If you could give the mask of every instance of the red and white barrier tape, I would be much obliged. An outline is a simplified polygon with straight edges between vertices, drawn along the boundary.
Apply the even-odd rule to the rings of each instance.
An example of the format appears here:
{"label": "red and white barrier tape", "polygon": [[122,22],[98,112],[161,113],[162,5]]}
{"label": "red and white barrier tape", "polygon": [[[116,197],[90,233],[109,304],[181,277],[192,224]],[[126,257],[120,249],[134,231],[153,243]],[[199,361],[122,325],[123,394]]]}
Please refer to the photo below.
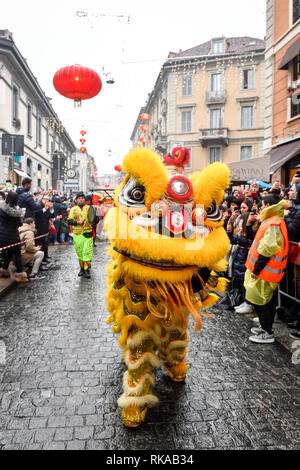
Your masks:
{"label": "red and white barrier tape", "polygon": [[[16,246],[21,245],[26,243],[26,241],[21,241],[23,242],[19,242],[5,247],[0,248],[0,251],[2,251],[9,248]],[[41,238],[43,238],[49,235],[49,231],[48,233],[34,238],[32,239],[35,240]]]}

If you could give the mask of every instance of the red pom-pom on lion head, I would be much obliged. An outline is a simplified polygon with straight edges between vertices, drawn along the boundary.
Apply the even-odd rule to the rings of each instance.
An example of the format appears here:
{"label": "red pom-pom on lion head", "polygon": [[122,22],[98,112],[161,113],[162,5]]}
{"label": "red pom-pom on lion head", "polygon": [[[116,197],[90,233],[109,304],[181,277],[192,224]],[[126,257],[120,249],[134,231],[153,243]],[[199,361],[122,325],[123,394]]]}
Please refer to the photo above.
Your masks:
{"label": "red pom-pom on lion head", "polygon": [[170,153],[164,155],[164,164],[167,166],[174,166],[183,167],[189,163],[190,158],[190,154],[188,149],[184,147],[181,147],[177,146],[172,149]]}

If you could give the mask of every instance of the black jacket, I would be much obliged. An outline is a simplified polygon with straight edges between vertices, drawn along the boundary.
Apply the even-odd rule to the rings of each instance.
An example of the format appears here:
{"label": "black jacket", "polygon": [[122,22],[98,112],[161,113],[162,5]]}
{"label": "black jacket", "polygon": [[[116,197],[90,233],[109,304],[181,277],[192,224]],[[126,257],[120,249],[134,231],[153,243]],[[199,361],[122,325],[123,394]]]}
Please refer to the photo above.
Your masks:
{"label": "black jacket", "polygon": [[8,245],[20,242],[19,232],[18,231],[18,227],[22,226],[21,214],[20,210],[7,204],[5,201],[1,200],[0,203],[0,243],[2,247]]}
{"label": "black jacket", "polygon": [[44,212],[43,210],[44,208],[41,201],[39,201],[38,204],[40,207],[41,211],[35,214],[35,219],[36,227],[37,231],[36,236],[38,236],[46,234],[49,232],[49,222],[51,218],[52,220],[55,216],[54,212],[52,213],[48,210]]}
{"label": "black jacket", "polygon": [[286,224],[289,238],[291,241],[298,242],[300,241],[300,210],[296,210],[298,211],[290,211],[291,216],[286,216],[285,219]]}
{"label": "black jacket", "polygon": [[28,191],[30,190],[23,187],[19,187],[16,192],[19,194],[18,205],[22,208],[26,208],[25,218],[26,217],[28,217],[35,218],[36,214],[41,212],[42,210],[41,205],[34,201],[33,195]]}

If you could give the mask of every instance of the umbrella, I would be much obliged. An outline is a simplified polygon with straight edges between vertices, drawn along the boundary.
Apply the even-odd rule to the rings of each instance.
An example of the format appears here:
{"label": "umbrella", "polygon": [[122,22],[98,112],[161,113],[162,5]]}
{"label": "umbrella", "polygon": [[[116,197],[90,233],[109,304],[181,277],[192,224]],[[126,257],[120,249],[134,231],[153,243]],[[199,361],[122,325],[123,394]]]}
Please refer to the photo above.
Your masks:
{"label": "umbrella", "polygon": [[[272,185],[268,183],[266,183],[262,181],[256,181],[256,183],[259,187],[261,189],[271,189],[272,187]],[[252,180],[248,181],[247,180],[247,184],[252,184]]]}

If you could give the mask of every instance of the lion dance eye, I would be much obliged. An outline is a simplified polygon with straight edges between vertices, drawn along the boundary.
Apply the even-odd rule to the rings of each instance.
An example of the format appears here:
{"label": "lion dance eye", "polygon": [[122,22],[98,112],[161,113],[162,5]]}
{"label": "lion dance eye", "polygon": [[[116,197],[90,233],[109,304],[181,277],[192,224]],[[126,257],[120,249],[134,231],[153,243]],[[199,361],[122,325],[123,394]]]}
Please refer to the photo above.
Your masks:
{"label": "lion dance eye", "polygon": [[140,188],[136,188],[132,190],[130,195],[132,199],[137,201],[140,202],[144,199],[144,193],[142,189]]}
{"label": "lion dance eye", "polygon": [[125,186],[124,186],[119,195],[119,202],[123,205],[129,207],[140,207],[144,206],[145,202],[145,188],[140,184],[133,178],[130,178]]}
{"label": "lion dance eye", "polygon": [[206,210],[207,214],[207,219],[217,222],[217,221],[221,220],[222,216],[221,212],[215,201],[214,200],[211,206],[211,207]]}

